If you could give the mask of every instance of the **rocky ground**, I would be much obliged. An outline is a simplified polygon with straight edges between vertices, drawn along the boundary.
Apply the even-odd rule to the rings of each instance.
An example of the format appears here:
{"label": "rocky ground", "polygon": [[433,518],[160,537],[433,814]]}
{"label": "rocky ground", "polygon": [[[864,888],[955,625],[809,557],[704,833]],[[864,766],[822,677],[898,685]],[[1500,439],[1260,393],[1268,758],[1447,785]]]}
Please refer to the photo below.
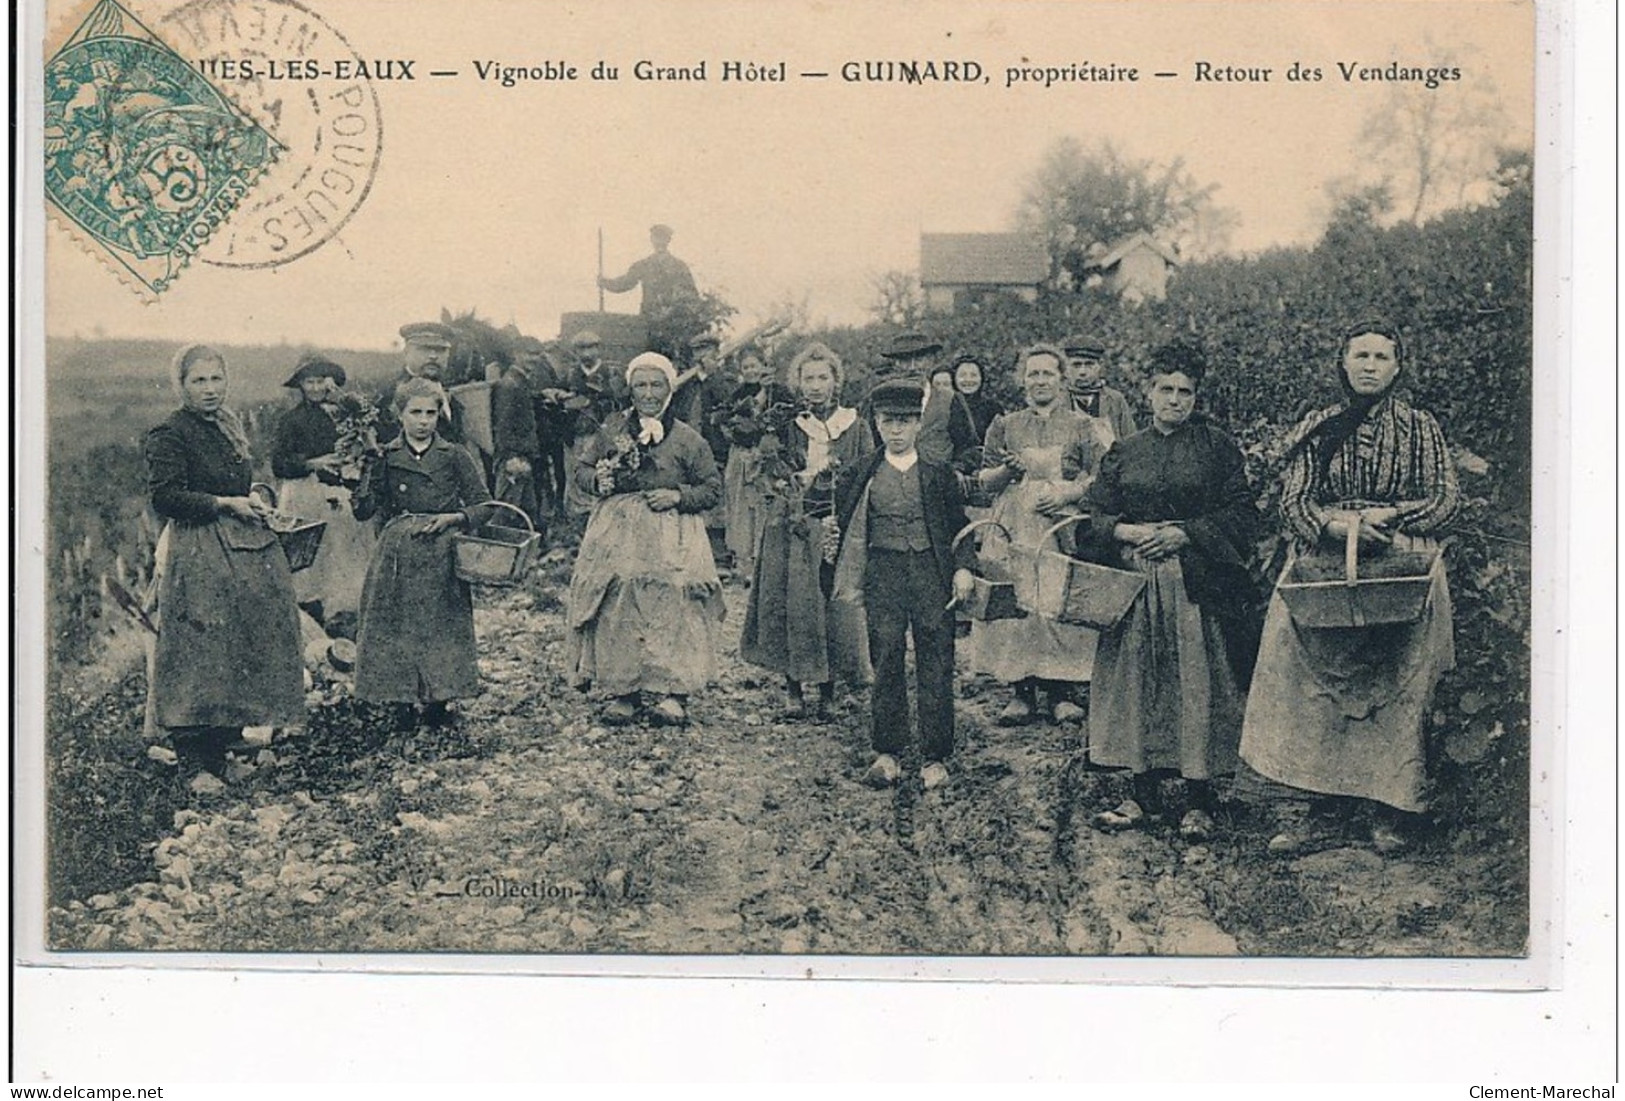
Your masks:
{"label": "rocky ground", "polygon": [[[959,679],[961,744],[948,786],[925,793],[914,779],[893,792],[874,792],[856,782],[867,761],[863,697],[844,698],[830,725],[782,722],[778,680],[739,662],[730,642],[716,690],[693,700],[686,729],[602,726],[592,703],[562,680],[562,592],[569,556],[557,551],[526,588],[482,593],[476,618],[485,691],[454,730],[394,734],[345,697],[341,677],[319,677],[310,727],[282,733],[237,765],[222,791],[186,790],[167,763],[147,756],[134,721],[120,737],[133,778],[171,788],[173,821],[150,823],[148,878],[81,898],[58,889],[49,917],[50,945],[61,950],[426,951],[541,953],[1077,954],[1478,956],[1522,953],[1526,927],[1520,855],[1468,831],[1442,829],[1402,857],[1380,857],[1353,833],[1330,836],[1319,851],[1289,859],[1267,855],[1268,817],[1242,801],[1224,805],[1215,841],[1190,846],[1169,826],[1114,836],[1093,831],[1086,819],[1127,794],[1123,778],[1088,768],[1082,724],[1004,729],[991,723],[1004,692],[967,674]],[[730,638],[743,618],[744,589],[728,584]]]}

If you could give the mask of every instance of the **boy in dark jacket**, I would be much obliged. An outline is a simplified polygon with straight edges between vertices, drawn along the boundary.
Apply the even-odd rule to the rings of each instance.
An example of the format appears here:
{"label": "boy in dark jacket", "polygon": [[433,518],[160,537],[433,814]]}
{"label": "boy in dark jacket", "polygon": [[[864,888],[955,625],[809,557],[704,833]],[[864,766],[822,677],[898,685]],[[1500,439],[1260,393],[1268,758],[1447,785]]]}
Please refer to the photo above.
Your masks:
{"label": "boy in dark jacket", "polygon": [[920,458],[916,448],[925,396],[923,386],[909,379],[880,383],[870,395],[869,404],[882,446],[861,463],[843,470],[836,485],[836,515],[829,539],[835,550],[834,597],[864,605],[875,677],[871,700],[875,760],[862,779],[872,786],[891,786],[901,775],[897,759],[907,741],[909,726],[905,659],[909,633],[914,639],[923,785],[931,790],[948,780],[945,761],[953,749],[954,604],[971,595],[973,550],[968,542],[955,551],[952,539],[967,524],[959,481],[950,466]]}

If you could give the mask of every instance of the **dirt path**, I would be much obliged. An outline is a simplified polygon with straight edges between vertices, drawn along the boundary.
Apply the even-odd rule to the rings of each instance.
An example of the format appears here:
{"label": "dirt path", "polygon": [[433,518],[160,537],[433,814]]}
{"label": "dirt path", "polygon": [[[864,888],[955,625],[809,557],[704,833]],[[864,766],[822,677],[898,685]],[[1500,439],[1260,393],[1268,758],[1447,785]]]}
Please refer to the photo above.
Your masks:
{"label": "dirt path", "polygon": [[[1003,729],[988,720],[1005,699],[995,686],[961,676],[960,743],[948,786],[926,794],[912,777],[894,792],[873,792],[856,781],[868,760],[863,697],[843,699],[831,725],[780,722],[777,680],[740,663],[730,642],[716,690],[693,701],[687,729],[601,726],[591,704],[561,680],[562,616],[545,586],[485,596],[476,615],[486,693],[471,703],[461,731],[450,741],[392,740],[345,759],[317,721],[305,735],[278,742],[223,795],[177,814],[171,835],[153,839],[154,880],[52,910],[51,939],[58,948],[219,950],[919,954],[1231,954],[1275,951],[1342,912],[1366,915],[1337,926],[1345,951],[1460,954],[1485,947],[1462,908],[1449,906],[1452,860],[1427,869],[1347,849],[1286,864],[1256,858],[1256,835],[1192,849],[1167,832],[1104,836],[1083,824],[1091,811],[1116,801],[1121,780],[1085,769],[1079,726]],[[743,617],[743,589],[729,585],[729,637]]]}

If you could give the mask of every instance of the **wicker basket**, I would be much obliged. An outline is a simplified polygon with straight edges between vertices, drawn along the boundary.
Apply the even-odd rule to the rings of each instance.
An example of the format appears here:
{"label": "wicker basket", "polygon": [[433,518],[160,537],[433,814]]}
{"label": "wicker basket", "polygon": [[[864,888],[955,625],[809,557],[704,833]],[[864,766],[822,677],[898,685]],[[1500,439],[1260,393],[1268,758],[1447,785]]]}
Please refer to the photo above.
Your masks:
{"label": "wicker basket", "polygon": [[311,566],[317,557],[327,524],[321,521],[296,520],[294,527],[284,530],[277,530],[278,539],[287,558],[291,572],[299,572]]}
{"label": "wicker basket", "polygon": [[1358,523],[1350,523],[1342,564],[1322,556],[1296,559],[1278,588],[1292,618],[1300,628],[1344,628],[1415,622],[1422,615],[1432,583],[1431,573],[1438,556],[1438,551],[1404,551],[1387,553],[1359,563]]}
{"label": "wicker basket", "polygon": [[1042,547],[1042,543],[1072,524],[1088,519],[1084,514],[1064,517],[1048,530],[1038,548],[1012,544],[1011,550],[1018,598],[1028,612],[1063,623],[1081,625],[1103,630],[1113,627],[1124,617],[1145,587],[1146,579],[1140,572],[1117,569],[1083,561]]}
{"label": "wicker basket", "polygon": [[540,556],[542,540],[525,512],[505,502],[491,501],[485,503],[506,509],[518,515],[526,525],[523,529],[488,523],[473,533],[458,533],[453,536],[454,569],[456,577],[467,582],[498,586],[511,586],[519,583]]}
{"label": "wicker basket", "polygon": [[[1008,567],[1001,563],[979,559],[977,568],[973,573],[973,591],[968,599],[957,604],[956,609],[959,618],[982,621],[1025,618],[1027,614],[1020,606],[1016,596],[1014,580]],[[964,539],[977,529],[986,526],[996,527],[1009,538],[1009,531],[996,521],[982,518],[967,524],[955,537],[952,547],[955,552]]]}
{"label": "wicker basket", "polygon": [[[299,572],[310,567],[317,557],[326,527],[325,521],[313,521],[295,517],[283,517],[269,524],[277,536],[288,562],[290,572]],[[261,492],[272,508],[276,507],[278,500],[275,488],[266,483],[255,483],[251,486],[250,496]]]}

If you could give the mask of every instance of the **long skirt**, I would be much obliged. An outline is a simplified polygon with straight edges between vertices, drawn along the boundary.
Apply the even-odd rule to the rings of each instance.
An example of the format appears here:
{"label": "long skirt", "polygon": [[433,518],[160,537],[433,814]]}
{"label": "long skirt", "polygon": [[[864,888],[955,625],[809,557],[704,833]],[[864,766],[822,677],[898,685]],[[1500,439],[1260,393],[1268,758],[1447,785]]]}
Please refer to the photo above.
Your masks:
{"label": "long skirt", "polygon": [[367,570],[376,541],[373,525],[355,519],[351,510],[351,491],[345,487],[323,484],[314,475],[303,478],[285,480],[279,485],[278,511],[307,520],[321,521],[326,524],[316,558],[309,567],[293,575],[294,591],[299,602],[321,601],[324,617],[345,612],[358,613]]}
{"label": "long skirt", "polygon": [[572,684],[619,696],[641,691],[683,695],[703,690],[715,677],[719,626],[725,614],[722,592],[703,519],[697,514],[650,510],[638,493],[602,499],[591,514],[578,552],[569,595],[566,661]]}
{"label": "long skirt", "polygon": [[733,555],[737,569],[745,576],[752,576],[757,548],[765,522],[766,498],[759,484],[762,461],[758,447],[735,447],[730,449],[724,469],[724,513],[726,524],[726,547]]}
{"label": "long skirt", "polygon": [[150,654],[148,711],[152,724],[162,727],[288,725],[303,721],[304,701],[298,613],[286,558],[274,533],[231,517],[204,524],[170,523],[160,538],[157,571],[158,636]]}
{"label": "long skirt", "polygon": [[834,572],[822,561],[822,530],[817,520],[791,517],[783,500],[769,501],[740,643],[740,655],[744,660],[808,685],[840,680],[859,685],[872,680],[863,607],[844,601],[832,601],[826,597],[825,574]]}
{"label": "long skirt", "polygon": [[404,515],[393,518],[383,527],[365,582],[357,644],[355,697],[374,702],[435,702],[475,696],[479,691],[472,603],[469,585],[454,575],[453,531],[421,535],[430,516]]}
{"label": "long skirt", "polygon": [[[971,647],[973,668],[1007,684],[1031,678],[1084,684],[1091,680],[1096,660],[1097,632],[1089,627],[1067,624],[1033,614],[1023,618],[972,622]],[[989,517],[1009,531],[1013,540],[1023,546],[1059,550],[1058,537],[1046,534],[1056,521],[1033,510],[1031,502],[1045,487],[1045,483],[1028,481],[1010,487],[996,499]],[[983,559],[997,563],[1007,558],[1010,541],[992,529],[984,542]]]}
{"label": "long skirt", "polygon": [[1227,654],[1221,621],[1188,599],[1180,559],[1173,557],[1153,563],[1135,558],[1133,565],[1147,576],[1147,585],[1122,621],[1100,636],[1095,663],[1089,722],[1089,754],[1093,763],[1140,772],[1172,768],[1188,779],[1206,779],[1234,772],[1242,714],[1242,702]]}
{"label": "long skirt", "polygon": [[[1277,589],[1268,608],[1258,660],[1246,709],[1240,756],[1267,779],[1314,793],[1362,797],[1412,812],[1425,810],[1425,726],[1432,694],[1441,675],[1455,665],[1452,612],[1443,559],[1436,560],[1423,613],[1417,622],[1360,628],[1298,628]],[[1431,542],[1395,539],[1399,549],[1432,547]]]}

